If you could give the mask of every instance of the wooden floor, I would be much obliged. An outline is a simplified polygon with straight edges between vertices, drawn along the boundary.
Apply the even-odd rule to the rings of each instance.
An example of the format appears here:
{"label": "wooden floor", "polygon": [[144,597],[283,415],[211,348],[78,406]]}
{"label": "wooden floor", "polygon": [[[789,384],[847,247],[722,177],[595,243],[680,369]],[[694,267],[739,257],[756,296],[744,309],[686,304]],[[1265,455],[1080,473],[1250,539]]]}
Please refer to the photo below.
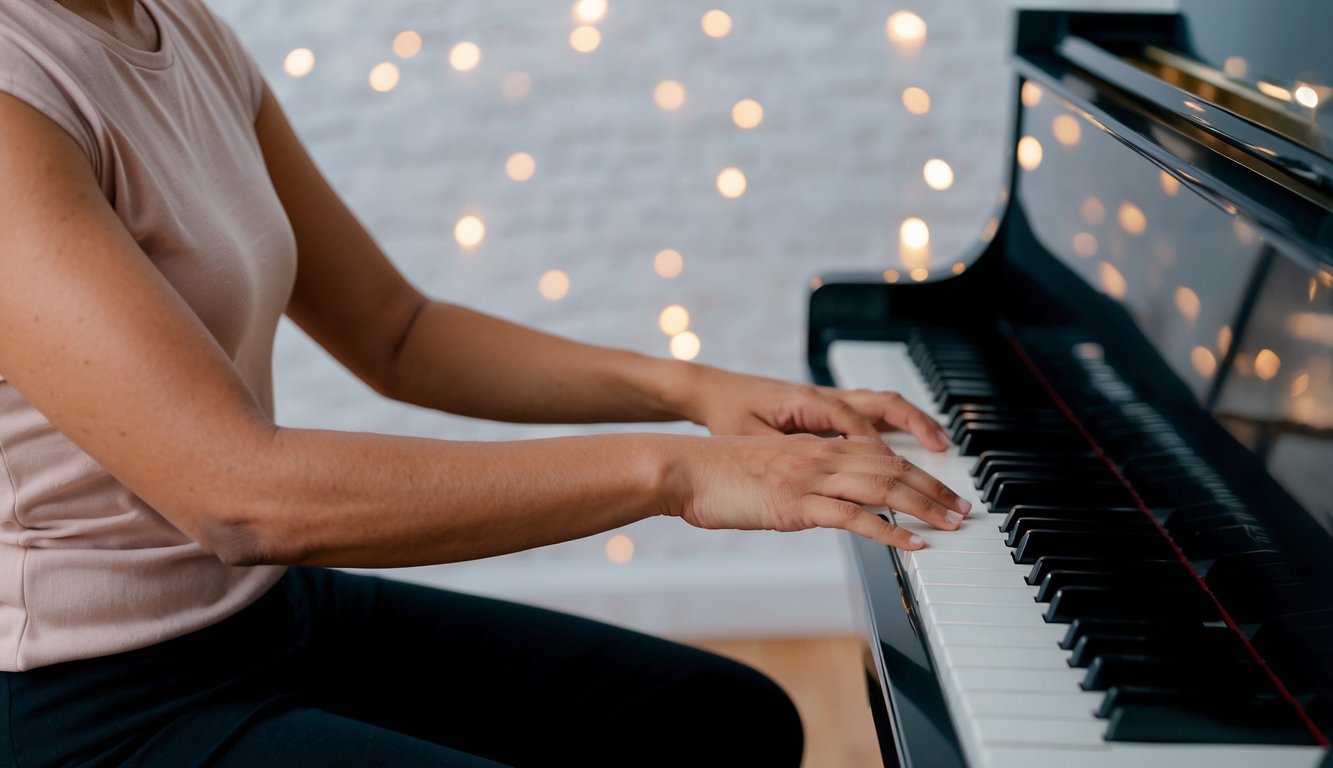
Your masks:
{"label": "wooden floor", "polygon": [[806,734],[804,768],[882,768],[878,745],[866,694],[859,639],[848,637],[814,637],[801,639],[774,639],[697,641],[693,644],[746,663],[766,673],[788,692],[801,714]]}

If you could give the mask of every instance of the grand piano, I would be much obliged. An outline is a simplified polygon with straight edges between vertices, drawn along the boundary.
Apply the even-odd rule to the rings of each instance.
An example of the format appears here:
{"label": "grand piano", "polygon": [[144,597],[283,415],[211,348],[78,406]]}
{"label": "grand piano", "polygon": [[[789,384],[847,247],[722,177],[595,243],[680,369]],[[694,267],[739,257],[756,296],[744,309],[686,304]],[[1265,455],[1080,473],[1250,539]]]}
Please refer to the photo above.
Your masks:
{"label": "grand piano", "polygon": [[935,531],[903,516],[895,521],[924,535],[928,548],[908,554],[850,536],[864,609],[868,688],[886,765],[1006,767],[1327,766],[1333,729],[1333,88],[1333,2],[1183,0],[1175,15],[1019,11],[1014,52],[1016,113],[1008,183],[975,251],[945,275],[824,275],[809,297],[808,360],[817,383],[896,390],[934,414],[952,433],[957,447],[936,455],[890,435],[894,448],[974,501],[974,511],[958,532]]}

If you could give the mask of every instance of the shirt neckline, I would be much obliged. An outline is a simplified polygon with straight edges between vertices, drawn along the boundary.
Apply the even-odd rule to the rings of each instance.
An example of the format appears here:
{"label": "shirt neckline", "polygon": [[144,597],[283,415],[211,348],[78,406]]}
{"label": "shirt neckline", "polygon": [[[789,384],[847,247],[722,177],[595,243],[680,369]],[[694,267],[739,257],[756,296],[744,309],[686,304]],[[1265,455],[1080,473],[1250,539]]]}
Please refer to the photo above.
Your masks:
{"label": "shirt neckline", "polygon": [[153,0],[137,0],[158,31],[158,49],[150,51],[137,48],[123,41],[55,0],[35,0],[36,5],[83,35],[93,39],[132,65],[147,69],[166,69],[174,60],[174,50],[173,39],[162,22],[162,15]]}

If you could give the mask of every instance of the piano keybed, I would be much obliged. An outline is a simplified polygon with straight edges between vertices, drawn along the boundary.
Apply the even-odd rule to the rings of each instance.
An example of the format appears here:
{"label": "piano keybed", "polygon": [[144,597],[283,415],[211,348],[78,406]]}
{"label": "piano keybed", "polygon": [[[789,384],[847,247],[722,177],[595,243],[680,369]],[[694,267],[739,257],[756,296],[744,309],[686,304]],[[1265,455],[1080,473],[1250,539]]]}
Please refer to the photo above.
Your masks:
{"label": "piano keybed", "polygon": [[[1151,406],[1142,402],[1100,357],[1099,350],[1057,329],[1028,334],[1021,352],[1001,340],[982,345],[953,331],[924,330],[907,343],[838,341],[829,350],[830,367],[839,386],[896,390],[944,423],[958,446],[942,454],[929,453],[901,433],[886,436],[891,446],[973,502],[974,511],[957,532],[938,531],[903,515],[894,520],[926,538],[927,549],[898,553],[900,573],[925,636],[968,764],[980,766],[1164,765],[1312,765],[1323,757],[1302,704],[1299,679],[1284,681],[1264,659],[1285,653],[1284,615],[1302,615],[1304,593],[1252,514]],[[1330,636],[1329,618],[1306,620],[1302,630]]]}

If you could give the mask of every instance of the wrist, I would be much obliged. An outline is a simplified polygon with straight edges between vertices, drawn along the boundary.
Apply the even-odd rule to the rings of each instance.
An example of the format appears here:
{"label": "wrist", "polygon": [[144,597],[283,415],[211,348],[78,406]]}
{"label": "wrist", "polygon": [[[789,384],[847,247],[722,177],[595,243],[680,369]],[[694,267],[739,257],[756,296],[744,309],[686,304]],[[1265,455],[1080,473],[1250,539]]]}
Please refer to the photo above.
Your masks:
{"label": "wrist", "polygon": [[694,482],[691,457],[696,456],[706,447],[706,438],[671,435],[656,435],[645,454],[652,486],[650,492],[657,515],[680,517],[689,506]]}

